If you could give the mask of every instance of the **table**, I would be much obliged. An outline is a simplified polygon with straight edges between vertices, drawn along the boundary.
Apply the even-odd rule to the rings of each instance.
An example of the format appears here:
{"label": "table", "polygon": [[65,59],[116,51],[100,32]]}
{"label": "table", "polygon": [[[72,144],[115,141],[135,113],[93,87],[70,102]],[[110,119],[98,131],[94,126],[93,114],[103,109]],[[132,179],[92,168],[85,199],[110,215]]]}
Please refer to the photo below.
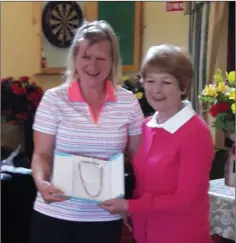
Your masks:
{"label": "table", "polygon": [[210,209],[211,207],[210,213],[211,231],[211,235],[216,234],[226,239],[235,240],[235,235],[236,211],[235,192],[235,188],[229,187],[224,184],[224,178],[213,180],[210,181],[209,195],[210,197]]}

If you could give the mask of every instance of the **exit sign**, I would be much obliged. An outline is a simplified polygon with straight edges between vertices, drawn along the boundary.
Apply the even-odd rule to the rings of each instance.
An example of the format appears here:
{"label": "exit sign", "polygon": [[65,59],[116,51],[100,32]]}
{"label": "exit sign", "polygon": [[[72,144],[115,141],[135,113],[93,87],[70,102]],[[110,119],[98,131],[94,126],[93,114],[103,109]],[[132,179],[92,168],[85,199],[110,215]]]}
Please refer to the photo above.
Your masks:
{"label": "exit sign", "polygon": [[184,9],[184,2],[182,1],[169,1],[171,2],[166,2],[166,9],[167,13],[169,11],[183,11]]}

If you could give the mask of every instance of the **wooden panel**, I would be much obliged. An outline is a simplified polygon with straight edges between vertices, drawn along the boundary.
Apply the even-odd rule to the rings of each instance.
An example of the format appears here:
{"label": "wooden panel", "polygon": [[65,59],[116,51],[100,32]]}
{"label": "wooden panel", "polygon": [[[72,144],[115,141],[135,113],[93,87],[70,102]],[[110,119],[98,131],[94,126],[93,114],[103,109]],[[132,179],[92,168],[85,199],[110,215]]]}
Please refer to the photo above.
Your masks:
{"label": "wooden panel", "polygon": [[85,14],[85,19],[88,21],[93,21],[97,20],[98,9],[98,5],[97,2],[89,2],[85,3],[85,8],[84,6],[85,11],[84,16]]}

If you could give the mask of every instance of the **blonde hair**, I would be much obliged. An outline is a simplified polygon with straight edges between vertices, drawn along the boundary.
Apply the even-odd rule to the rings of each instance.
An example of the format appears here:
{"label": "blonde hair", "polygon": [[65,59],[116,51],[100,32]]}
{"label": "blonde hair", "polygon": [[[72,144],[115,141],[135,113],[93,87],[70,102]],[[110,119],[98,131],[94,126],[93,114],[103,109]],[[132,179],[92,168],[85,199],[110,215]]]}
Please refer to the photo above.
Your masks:
{"label": "blonde hair", "polygon": [[76,57],[79,50],[80,45],[84,40],[88,40],[91,45],[106,40],[111,44],[111,55],[112,65],[111,70],[108,77],[114,86],[119,83],[120,83],[122,74],[121,73],[121,60],[119,50],[119,46],[117,37],[114,31],[110,25],[105,21],[94,21],[92,22],[88,22],[83,24],[77,31],[72,42],[69,52],[67,60],[67,66],[65,74],[66,76],[66,82],[71,82],[75,77],[77,73],[76,68]]}
{"label": "blonde hair", "polygon": [[187,98],[189,92],[191,81],[193,77],[193,69],[191,60],[187,52],[182,48],[172,45],[162,44],[164,45],[154,46],[150,47],[145,56],[142,63],[141,68],[141,75],[142,79],[146,79],[145,78],[149,72],[165,73],[169,73],[177,79],[181,91],[186,90],[185,94],[182,95],[182,99]]}

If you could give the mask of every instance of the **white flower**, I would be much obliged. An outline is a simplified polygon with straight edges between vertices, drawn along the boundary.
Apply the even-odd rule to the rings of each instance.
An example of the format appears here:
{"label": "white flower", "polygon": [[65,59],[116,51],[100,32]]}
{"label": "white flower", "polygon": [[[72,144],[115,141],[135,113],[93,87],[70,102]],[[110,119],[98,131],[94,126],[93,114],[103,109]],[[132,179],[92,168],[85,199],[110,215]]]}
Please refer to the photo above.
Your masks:
{"label": "white flower", "polygon": [[224,210],[220,219],[220,222],[224,225],[228,225],[232,224],[233,219],[231,214],[229,213],[231,212],[229,212],[225,210],[225,212]]}
{"label": "white flower", "polygon": [[223,232],[222,236],[226,238],[231,239],[234,237],[234,231],[232,227],[227,227],[227,228],[223,230]]}

